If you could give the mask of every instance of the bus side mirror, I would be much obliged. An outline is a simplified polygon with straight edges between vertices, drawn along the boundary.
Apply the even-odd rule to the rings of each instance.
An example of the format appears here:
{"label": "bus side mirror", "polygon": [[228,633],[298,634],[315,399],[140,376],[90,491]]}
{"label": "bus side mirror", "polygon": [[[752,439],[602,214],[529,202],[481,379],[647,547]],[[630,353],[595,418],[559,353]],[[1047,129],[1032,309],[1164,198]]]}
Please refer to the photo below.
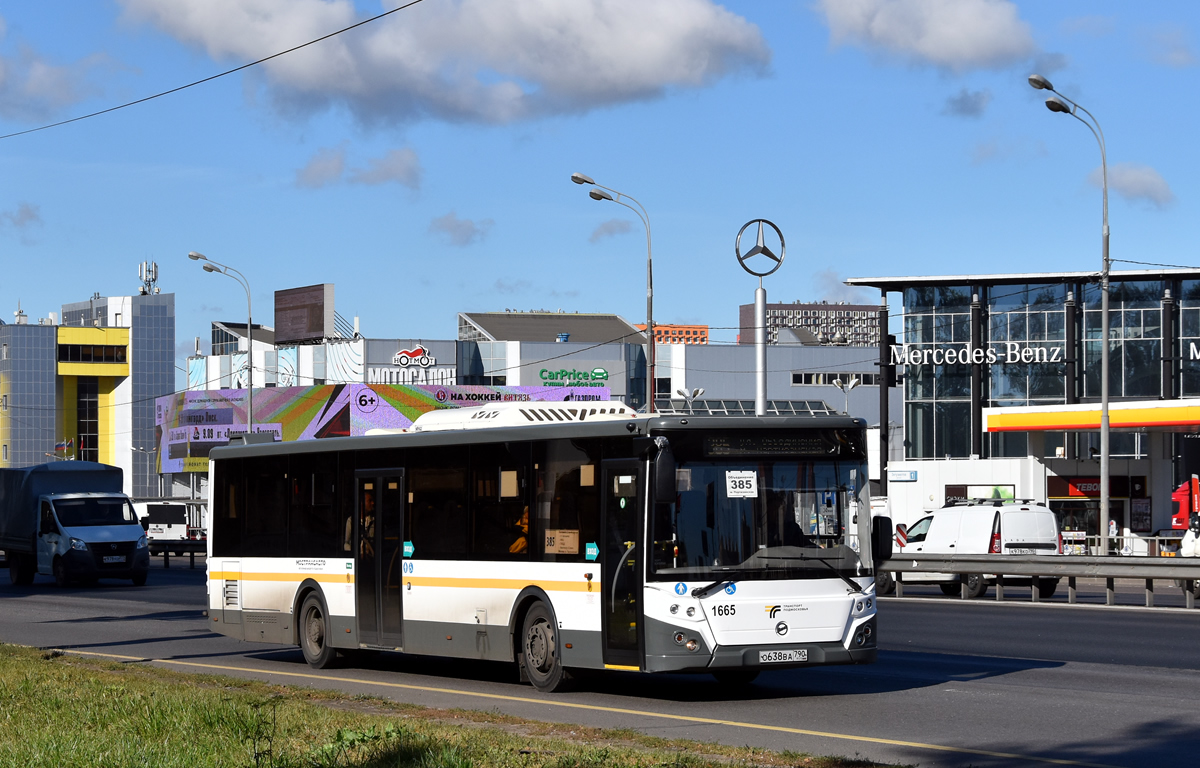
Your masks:
{"label": "bus side mirror", "polygon": [[[872,552],[874,560],[878,562],[892,558],[892,522],[890,517],[880,516],[872,519]],[[903,529],[903,523],[896,528]]]}

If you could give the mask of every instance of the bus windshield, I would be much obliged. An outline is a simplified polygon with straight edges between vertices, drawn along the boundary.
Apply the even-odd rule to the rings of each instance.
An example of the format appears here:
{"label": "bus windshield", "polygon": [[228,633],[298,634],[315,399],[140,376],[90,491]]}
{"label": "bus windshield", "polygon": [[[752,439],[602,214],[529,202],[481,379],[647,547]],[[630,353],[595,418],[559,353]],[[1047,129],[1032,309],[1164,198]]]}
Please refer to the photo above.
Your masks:
{"label": "bus windshield", "polygon": [[871,565],[862,563],[854,546],[858,487],[866,481],[866,464],[860,459],[713,458],[689,461],[678,455],[675,500],[655,504],[652,576],[663,580],[732,579],[807,579],[869,575]]}

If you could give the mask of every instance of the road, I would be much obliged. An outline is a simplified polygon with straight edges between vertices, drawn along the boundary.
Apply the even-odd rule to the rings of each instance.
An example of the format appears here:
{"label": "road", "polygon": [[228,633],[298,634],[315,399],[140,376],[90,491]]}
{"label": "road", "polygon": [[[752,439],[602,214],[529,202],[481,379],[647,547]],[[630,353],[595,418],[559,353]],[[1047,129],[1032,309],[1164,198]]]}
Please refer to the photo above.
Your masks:
{"label": "road", "polygon": [[122,582],[102,582],[99,587],[57,589],[43,576],[30,588],[16,588],[0,574],[0,637],[1,641],[139,660],[153,658],[174,669],[220,673],[382,696],[417,704],[496,710],[526,718],[638,729],[650,734],[820,754],[837,754],[925,766],[1109,765],[1118,766],[1193,766],[1200,746],[1200,613],[1174,609],[1133,609],[916,598],[883,599],[880,609],[881,654],[875,666],[772,671],[741,693],[729,693],[704,676],[645,676],[620,672],[586,678],[574,692],[546,696],[518,683],[511,665],[385,655],[357,667],[315,672],[305,665],[298,650],[239,642],[211,632],[201,610],[204,599],[204,570],[162,569],[157,560],[148,586],[139,589]]}

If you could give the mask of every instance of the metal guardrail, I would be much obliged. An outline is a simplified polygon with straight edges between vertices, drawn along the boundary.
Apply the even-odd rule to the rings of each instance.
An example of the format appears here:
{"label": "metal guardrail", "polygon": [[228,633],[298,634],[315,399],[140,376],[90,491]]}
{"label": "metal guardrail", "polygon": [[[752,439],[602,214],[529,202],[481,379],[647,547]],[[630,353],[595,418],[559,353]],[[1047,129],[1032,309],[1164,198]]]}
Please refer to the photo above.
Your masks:
{"label": "metal guardrail", "polygon": [[162,556],[164,560],[164,568],[170,568],[170,558],[172,553],[186,553],[189,557],[190,562],[189,567],[195,569],[195,557],[197,553],[204,555],[207,551],[207,540],[198,540],[186,539],[184,540],[157,541],[151,540],[149,544],[150,554],[154,556]]}
{"label": "metal guardrail", "polygon": [[1200,581],[1200,559],[1114,556],[1027,556],[913,554],[896,556],[882,563],[880,570],[894,574],[896,578],[896,595],[903,597],[903,573],[949,573],[958,575],[983,574],[997,574],[996,600],[1004,600],[1004,576],[1033,578],[1031,590],[1033,602],[1039,602],[1038,582],[1040,578],[1056,579],[1067,578],[1069,588],[1068,603],[1076,603],[1076,578],[1106,578],[1106,605],[1115,605],[1115,578],[1145,580],[1146,607],[1154,607],[1154,580],[1168,580],[1182,582],[1186,608],[1195,608],[1195,584]]}

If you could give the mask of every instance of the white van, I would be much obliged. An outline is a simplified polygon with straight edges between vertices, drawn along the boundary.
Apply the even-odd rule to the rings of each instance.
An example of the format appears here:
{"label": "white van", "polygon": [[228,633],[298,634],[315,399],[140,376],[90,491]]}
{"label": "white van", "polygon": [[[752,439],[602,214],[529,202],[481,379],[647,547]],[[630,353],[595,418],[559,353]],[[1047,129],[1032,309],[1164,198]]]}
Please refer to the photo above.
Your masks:
{"label": "white van", "polygon": [[[907,554],[1016,555],[1061,555],[1062,541],[1055,515],[1046,507],[1031,501],[989,500],[958,502],[921,519],[909,526],[897,525],[895,558]],[[995,574],[960,575],[941,573],[905,573],[905,583],[939,583],[945,595],[958,595],[961,590],[960,585],[965,579],[968,598],[981,597],[996,580]],[[1048,599],[1057,590],[1058,578],[1039,578],[1039,596]],[[1005,577],[1005,585],[1019,586],[1032,584],[1032,577]]]}

